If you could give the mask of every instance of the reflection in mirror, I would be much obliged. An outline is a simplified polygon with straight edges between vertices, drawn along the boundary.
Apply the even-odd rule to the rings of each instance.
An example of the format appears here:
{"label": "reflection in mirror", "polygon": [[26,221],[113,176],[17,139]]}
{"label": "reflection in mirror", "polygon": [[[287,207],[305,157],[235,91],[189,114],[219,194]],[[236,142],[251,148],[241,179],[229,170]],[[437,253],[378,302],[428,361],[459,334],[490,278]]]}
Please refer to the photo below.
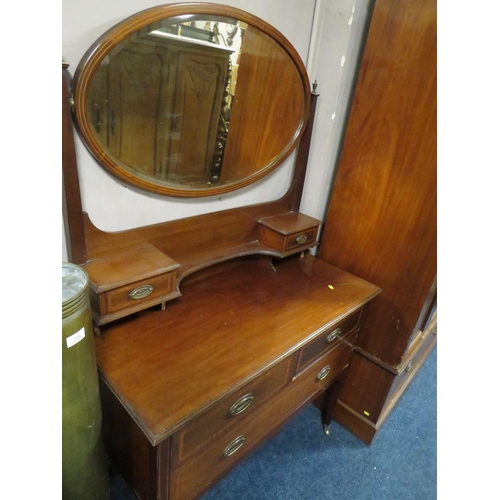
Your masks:
{"label": "reflection in mirror", "polygon": [[262,30],[242,21],[223,16],[206,14],[188,14],[155,21],[129,34],[115,44],[101,59],[91,74],[85,96],[85,119],[98,149],[92,151],[98,159],[105,158],[104,165],[119,175],[125,170],[127,180],[139,179],[139,186],[159,193],[186,196],[200,196],[232,190],[255,181],[276,168],[292,150],[304,126],[307,104],[304,88],[305,78],[285,48]]}

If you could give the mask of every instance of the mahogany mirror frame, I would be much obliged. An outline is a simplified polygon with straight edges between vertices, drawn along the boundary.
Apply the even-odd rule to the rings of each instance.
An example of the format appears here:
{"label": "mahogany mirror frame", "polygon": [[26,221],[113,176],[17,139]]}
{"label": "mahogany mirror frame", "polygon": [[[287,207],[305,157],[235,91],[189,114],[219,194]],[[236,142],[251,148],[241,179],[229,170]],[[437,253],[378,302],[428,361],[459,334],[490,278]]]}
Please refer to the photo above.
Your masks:
{"label": "mahogany mirror frame", "polygon": [[[311,105],[311,95],[309,78],[300,56],[288,40],[274,27],[255,16],[237,8],[217,4],[197,2],[161,5],[144,10],[115,25],[101,36],[87,51],[77,67],[72,83],[75,125],[84,143],[97,162],[113,175],[128,185],[153,193],[177,197],[201,197],[218,195],[239,189],[258,181],[275,170],[295,149],[304,133],[309,117]],[[89,90],[92,80],[102,61],[111,50],[133,33],[158,21],[188,14],[219,16],[236,19],[254,27],[270,37],[282,47],[289,56],[299,73],[303,88],[304,107],[302,117],[293,137],[284,150],[275,156],[270,163],[261,167],[255,172],[240,179],[229,183],[200,188],[183,188],[176,184],[169,185],[151,180],[145,177],[133,174],[114,160],[96,138],[91,121],[86,113]]]}

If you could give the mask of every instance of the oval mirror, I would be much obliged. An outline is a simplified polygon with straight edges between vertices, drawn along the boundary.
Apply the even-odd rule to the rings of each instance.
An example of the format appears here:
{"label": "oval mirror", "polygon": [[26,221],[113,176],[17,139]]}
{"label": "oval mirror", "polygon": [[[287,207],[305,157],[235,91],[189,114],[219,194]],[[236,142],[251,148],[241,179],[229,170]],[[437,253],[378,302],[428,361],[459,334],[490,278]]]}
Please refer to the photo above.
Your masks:
{"label": "oval mirror", "polygon": [[271,172],[292,152],[305,127],[309,112],[310,94],[308,77],[300,57],[283,35],[263,21],[241,10],[224,6],[197,3],[164,5],[145,10],[114,26],[93,44],[78,66],[73,81],[76,125],[83,141],[99,163],[124,182],[149,191],[170,196],[209,196],[234,190],[254,182]]}

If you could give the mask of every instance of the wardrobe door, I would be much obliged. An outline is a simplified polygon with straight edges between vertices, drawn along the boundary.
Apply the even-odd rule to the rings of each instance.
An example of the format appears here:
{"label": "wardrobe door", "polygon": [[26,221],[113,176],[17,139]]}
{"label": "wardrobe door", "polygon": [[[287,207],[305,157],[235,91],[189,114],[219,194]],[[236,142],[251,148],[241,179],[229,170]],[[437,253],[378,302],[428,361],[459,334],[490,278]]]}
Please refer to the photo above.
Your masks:
{"label": "wardrobe door", "polygon": [[380,286],[384,292],[367,307],[358,348],[368,355],[396,369],[400,366],[409,344],[421,325],[422,310],[429,305],[428,297],[433,287],[437,267],[436,194],[436,0],[376,0],[359,75],[341,158],[337,172],[318,255],[323,259]]}

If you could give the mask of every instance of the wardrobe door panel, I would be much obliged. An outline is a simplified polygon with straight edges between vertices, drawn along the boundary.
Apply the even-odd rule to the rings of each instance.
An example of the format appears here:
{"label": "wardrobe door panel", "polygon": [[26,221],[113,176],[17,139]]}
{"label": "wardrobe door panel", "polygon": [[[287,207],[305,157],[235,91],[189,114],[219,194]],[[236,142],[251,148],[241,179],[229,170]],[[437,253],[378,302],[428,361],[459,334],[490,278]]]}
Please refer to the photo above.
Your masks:
{"label": "wardrobe door panel", "polygon": [[369,307],[365,329],[359,340],[359,348],[396,367],[401,361],[425,303],[436,274],[436,204],[437,200],[436,135],[436,0],[378,0],[375,5],[344,144],[318,254],[321,258],[380,286],[384,291]]}

